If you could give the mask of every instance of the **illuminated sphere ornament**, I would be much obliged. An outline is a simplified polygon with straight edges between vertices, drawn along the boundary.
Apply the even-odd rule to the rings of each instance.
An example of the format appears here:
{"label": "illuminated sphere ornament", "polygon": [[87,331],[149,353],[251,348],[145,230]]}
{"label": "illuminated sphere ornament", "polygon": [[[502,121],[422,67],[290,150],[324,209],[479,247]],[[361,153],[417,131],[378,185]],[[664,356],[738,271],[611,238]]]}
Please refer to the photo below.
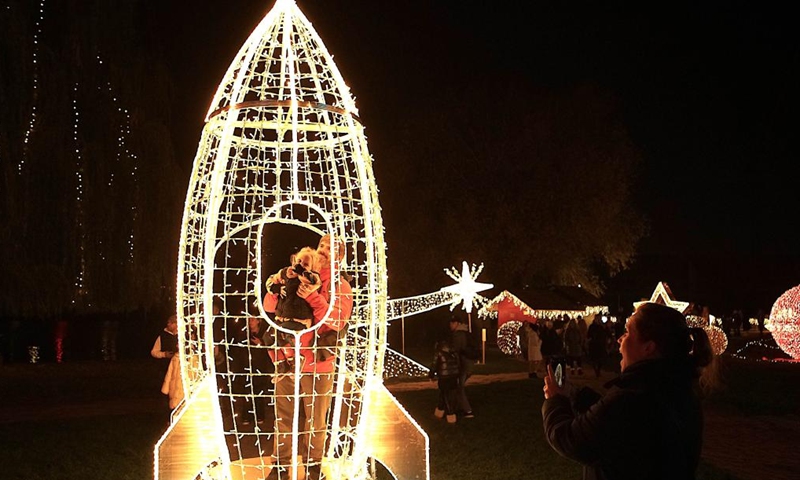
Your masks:
{"label": "illuminated sphere ornament", "polygon": [[521,349],[519,332],[522,327],[522,322],[512,320],[505,323],[499,328],[497,335],[497,344],[499,349],[504,353],[511,356],[516,356],[521,355],[522,351]]}
{"label": "illuminated sphere ornament", "polygon": [[696,315],[686,315],[687,325],[693,328],[703,328],[709,339],[713,351],[715,355],[721,355],[727,349],[728,343],[728,339],[723,330],[716,326],[710,324],[704,317]]}
{"label": "illuminated sphere ornament", "polygon": [[713,351],[715,355],[721,355],[727,349],[728,343],[728,339],[723,330],[718,327],[709,325],[710,326],[703,327],[709,339]]}
{"label": "illuminated sphere ornament", "polygon": [[688,326],[694,328],[704,328],[709,324],[703,317],[695,315],[686,315],[686,321]]}
{"label": "illuminated sphere ornament", "polygon": [[770,330],[775,341],[781,349],[795,360],[800,360],[800,286],[796,286],[783,294],[777,299],[772,308],[770,315]]}

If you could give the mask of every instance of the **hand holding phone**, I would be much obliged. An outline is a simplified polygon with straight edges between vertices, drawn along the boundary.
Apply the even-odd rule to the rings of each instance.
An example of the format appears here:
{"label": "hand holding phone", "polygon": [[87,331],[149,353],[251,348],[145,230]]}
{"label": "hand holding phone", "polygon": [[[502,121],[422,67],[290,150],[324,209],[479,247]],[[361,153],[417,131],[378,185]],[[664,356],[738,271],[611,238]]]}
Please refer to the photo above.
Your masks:
{"label": "hand holding phone", "polygon": [[556,382],[556,383],[559,387],[563,387],[564,381],[564,371],[561,364],[559,362],[556,366],[554,373],[554,378]]}
{"label": "hand holding phone", "polygon": [[552,367],[554,374],[554,378],[559,387],[563,387],[566,381],[567,363],[566,358],[561,356],[555,356],[550,359],[549,363]]}
{"label": "hand holding phone", "polygon": [[565,384],[566,378],[565,362],[552,361],[547,363],[547,375],[545,376],[544,395],[546,399],[548,399],[556,395],[565,395]]}

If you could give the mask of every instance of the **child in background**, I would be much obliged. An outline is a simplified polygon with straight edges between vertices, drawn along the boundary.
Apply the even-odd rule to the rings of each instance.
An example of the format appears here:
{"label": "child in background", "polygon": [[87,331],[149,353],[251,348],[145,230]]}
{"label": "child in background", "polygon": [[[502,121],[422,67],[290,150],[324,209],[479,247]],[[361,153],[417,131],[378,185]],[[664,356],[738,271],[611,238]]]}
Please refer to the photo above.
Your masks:
{"label": "child in background", "polygon": [[447,423],[455,423],[457,420],[456,413],[458,384],[459,378],[459,355],[453,349],[448,341],[443,340],[436,343],[436,351],[429,375],[432,381],[435,377],[438,381],[439,397],[438,404],[434,413],[437,418],[442,418],[446,415]]}

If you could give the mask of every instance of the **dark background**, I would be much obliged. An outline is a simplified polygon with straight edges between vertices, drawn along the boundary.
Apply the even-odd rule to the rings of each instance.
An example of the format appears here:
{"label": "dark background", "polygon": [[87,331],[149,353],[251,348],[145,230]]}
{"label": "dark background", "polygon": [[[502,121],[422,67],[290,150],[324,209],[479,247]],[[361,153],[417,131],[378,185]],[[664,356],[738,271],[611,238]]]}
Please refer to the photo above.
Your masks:
{"label": "dark background", "polygon": [[[799,156],[796,141],[800,44],[789,8],[772,2],[704,2],[634,5],[611,2],[471,2],[435,1],[299,0],[299,6],[314,25],[353,92],[367,131],[383,208],[390,269],[389,291],[393,298],[424,293],[452,282],[441,269],[466,261],[488,263],[479,281],[496,283],[491,296],[506,288],[524,298],[526,280],[505,280],[504,272],[526,248],[525,242],[501,247],[493,244],[505,220],[491,210],[451,231],[440,230],[428,240],[432,254],[409,255],[418,236],[408,215],[445,219],[462,203],[488,201],[496,192],[524,189],[528,178],[512,175],[516,167],[488,154],[463,159],[463,168],[479,174],[447,175],[436,171],[436,157],[413,159],[399,168],[397,149],[432,144],[460,133],[431,124],[440,115],[444,123],[468,111],[493,126],[507,118],[514,102],[492,104],[504,91],[533,91],[558,113],[583,99],[606,105],[639,157],[629,204],[647,219],[648,234],[638,242],[631,267],[614,276],[600,275],[606,301],[614,311],[650,295],[659,280],[669,283],[678,300],[708,304],[715,315],[741,307],[750,315],[769,307],[780,294],[800,282],[800,257],[795,246],[797,199],[793,164]],[[154,202],[154,212],[176,212],[152,239],[150,249],[171,245],[154,282],[170,287],[180,210],[205,115],[215,89],[240,46],[271,7],[273,2],[236,0],[220,2],[74,0],[45,5],[41,63],[70,63],[61,80],[48,70],[41,72],[40,103],[46,100],[43,86],[64,84],[61,109],[68,113],[69,86],[75,81],[112,82],[125,105],[133,109],[134,134],[146,131],[150,144],[141,140],[142,162],[151,162],[151,172],[140,174],[174,196]],[[31,38],[38,2],[4,1],[3,71],[14,74],[4,78],[4,102],[19,102],[3,120],[24,127],[29,110]],[[110,70],[86,74],[93,49],[102,51]],[[467,245],[478,245],[485,251],[507,249],[488,262]],[[590,181],[569,194],[581,197],[590,189],[612,189]],[[64,118],[65,143],[71,135],[70,115]],[[150,159],[168,156],[172,160],[154,168]],[[573,138],[580,139],[582,124],[578,118]],[[443,201],[425,203],[435,190]],[[45,156],[41,168],[58,161]],[[519,109],[537,108],[520,100]]]}
{"label": "dark background", "polygon": [[[631,6],[608,2],[435,2],[299,1],[300,5],[323,39],[354,93],[368,132],[383,204],[397,205],[390,198],[410,194],[393,189],[393,178],[382,177],[381,155],[384,139],[402,133],[396,122],[471,75],[521,76],[541,88],[559,89],[586,83],[614,92],[630,137],[644,157],[636,193],[637,208],[649,219],[650,230],[631,269],[606,282],[609,305],[629,308],[631,301],[649,296],[658,281],[668,281],[678,299],[698,302],[720,310],[770,308],[775,298],[800,280],[794,223],[798,199],[792,165],[798,156],[795,141],[799,51],[798,35],[788,11],[776,3],[702,2]],[[207,104],[231,58],[272,4],[240,1],[221,4],[211,2],[177,5],[152,13],[153,39],[162,45],[178,87],[176,136],[181,158],[191,159]],[[392,218],[399,213],[387,207],[384,212],[388,243],[403,241]],[[444,188],[474,195],[475,185],[429,185],[420,177],[419,188]],[[485,112],[489,120],[503,112]]]}

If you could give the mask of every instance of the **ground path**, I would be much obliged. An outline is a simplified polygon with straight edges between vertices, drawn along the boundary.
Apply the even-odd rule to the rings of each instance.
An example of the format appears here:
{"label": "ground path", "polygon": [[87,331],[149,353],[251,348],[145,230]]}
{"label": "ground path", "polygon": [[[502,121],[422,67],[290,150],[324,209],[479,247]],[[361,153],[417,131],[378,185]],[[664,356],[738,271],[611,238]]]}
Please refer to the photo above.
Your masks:
{"label": "ground path", "polygon": [[[800,457],[797,453],[798,440],[800,436],[800,416],[743,416],[733,413],[706,409],[703,457],[706,461],[733,474],[742,480],[796,480],[800,475]],[[114,400],[72,405],[54,405],[0,406],[0,423],[30,422],[43,420],[143,413],[150,413],[164,408],[166,402],[161,398]],[[526,373],[503,373],[486,375],[474,375],[469,381],[468,385],[527,379]],[[436,382],[422,381],[391,384],[388,389],[394,392],[436,388]],[[612,377],[607,373],[601,379],[573,377],[575,384],[587,384],[599,389],[601,384]]]}
{"label": "ground path", "polygon": [[[797,451],[800,438],[800,416],[743,416],[728,412],[723,412],[706,408],[705,413],[704,443],[702,456],[707,462],[730,472],[742,480],[797,480],[800,476],[800,456]],[[468,385],[483,384],[501,381],[519,380],[528,378],[527,373],[505,373],[489,375],[475,375],[469,380]],[[590,375],[582,377],[573,377],[572,381],[578,385],[587,385],[602,392],[602,385],[614,376],[605,372],[599,380]],[[436,382],[412,382],[388,386],[391,391],[403,391],[436,388]]]}

